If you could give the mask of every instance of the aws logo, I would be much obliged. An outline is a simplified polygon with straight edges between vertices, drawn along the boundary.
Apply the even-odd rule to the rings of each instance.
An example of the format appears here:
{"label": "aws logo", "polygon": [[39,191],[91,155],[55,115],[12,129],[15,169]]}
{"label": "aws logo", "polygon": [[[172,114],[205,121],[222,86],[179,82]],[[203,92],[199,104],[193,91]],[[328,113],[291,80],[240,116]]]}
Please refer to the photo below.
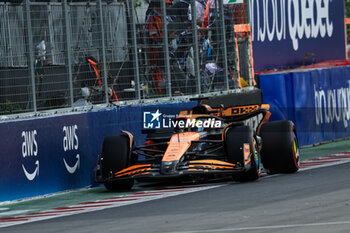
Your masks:
{"label": "aws logo", "polygon": [[[71,126],[64,126],[62,132],[63,130],[63,149],[66,155],[71,154],[69,155],[73,154],[68,152],[73,151],[74,155],[79,148],[79,141],[77,133],[78,131],[78,127],[77,125],[73,125]],[[71,174],[74,174],[79,167],[80,167],[80,155],[77,153],[75,157],[76,161],[72,166],[68,164],[65,158],[63,158],[63,161],[67,171]]]}
{"label": "aws logo", "polygon": [[[21,151],[23,159],[22,166],[23,171],[25,176],[29,181],[33,181],[37,177],[39,176],[40,164],[38,157],[39,153],[38,136],[37,130],[32,130],[28,131],[22,131],[21,134],[22,142]],[[65,154],[63,161],[64,165],[66,169],[70,174],[74,174],[80,166],[80,156],[77,152],[79,148],[78,127],[76,124],[71,126],[65,126],[62,128],[63,136],[63,150]],[[72,157],[74,154],[74,158]]]}
{"label": "aws logo", "polygon": [[[38,144],[36,139],[37,135],[38,135],[36,130],[31,130],[33,131],[22,131],[21,136],[23,140],[22,145],[22,154],[23,158],[29,160],[28,158],[34,157],[35,159],[38,155],[38,150],[39,152]],[[31,166],[26,163],[26,167],[22,163],[22,168],[27,179],[31,181],[35,179],[37,175],[38,177],[39,175],[39,160],[37,159],[34,163],[35,167],[33,171],[33,169],[28,169],[30,166],[31,168],[34,166]]]}

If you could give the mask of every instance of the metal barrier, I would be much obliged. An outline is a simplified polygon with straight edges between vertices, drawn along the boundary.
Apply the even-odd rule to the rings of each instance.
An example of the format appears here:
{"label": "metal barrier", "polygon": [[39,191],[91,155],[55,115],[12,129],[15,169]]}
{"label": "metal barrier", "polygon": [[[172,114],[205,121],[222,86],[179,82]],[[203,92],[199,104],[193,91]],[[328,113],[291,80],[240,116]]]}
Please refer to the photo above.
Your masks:
{"label": "metal barrier", "polygon": [[16,3],[0,2],[0,105],[0,115],[8,115],[18,113],[33,113],[56,109],[71,109],[82,106],[94,106],[98,104],[128,104],[130,100],[137,103],[162,98],[176,99],[190,96],[234,91],[254,84],[249,19],[249,0],[131,0],[61,1],[23,0]]}

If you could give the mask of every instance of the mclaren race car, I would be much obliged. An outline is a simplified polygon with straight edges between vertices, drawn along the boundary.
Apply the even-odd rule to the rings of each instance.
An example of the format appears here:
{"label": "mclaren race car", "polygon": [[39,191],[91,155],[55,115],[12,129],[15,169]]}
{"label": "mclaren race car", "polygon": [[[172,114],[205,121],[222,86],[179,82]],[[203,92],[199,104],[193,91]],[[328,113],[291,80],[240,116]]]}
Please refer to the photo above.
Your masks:
{"label": "mclaren race car", "polygon": [[262,172],[270,174],[281,173],[294,173],[299,169],[300,157],[297,133],[294,124],[290,121],[280,121],[268,122],[270,116],[269,105],[256,105],[212,108],[200,102],[190,110],[181,111],[178,117],[174,120],[172,129],[156,129],[142,130],[146,137],[146,142],[142,145],[134,145],[133,134],[123,130],[121,135],[108,136],[104,139],[101,154],[98,158],[95,177],[97,182],[103,183],[108,190],[121,190],[130,189],[133,185],[135,180],[157,180],[174,178],[178,179],[206,177],[228,176],[238,182],[253,181],[259,178]]}

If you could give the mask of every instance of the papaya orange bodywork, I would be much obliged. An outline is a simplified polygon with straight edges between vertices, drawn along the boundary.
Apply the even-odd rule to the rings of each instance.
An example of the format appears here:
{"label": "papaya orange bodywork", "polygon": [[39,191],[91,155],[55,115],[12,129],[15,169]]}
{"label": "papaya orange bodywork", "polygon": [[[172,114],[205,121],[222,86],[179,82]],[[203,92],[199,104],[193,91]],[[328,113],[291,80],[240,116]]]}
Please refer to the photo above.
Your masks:
{"label": "papaya orange bodywork", "polygon": [[162,161],[164,162],[179,161],[182,156],[188,149],[191,145],[191,141],[199,140],[200,136],[198,133],[194,132],[184,132],[186,133],[181,133],[173,135],[170,140],[168,147],[163,157]]}
{"label": "papaya orange bodywork", "polygon": [[245,165],[249,164],[251,160],[250,155],[250,145],[247,143],[246,145],[245,143],[243,148],[244,154],[244,159]]}
{"label": "papaya orange bodywork", "polygon": [[121,131],[126,134],[129,138],[129,144],[130,148],[132,148],[133,140],[133,136],[130,132],[123,130]]}
{"label": "papaya orange bodywork", "polygon": [[115,173],[114,176],[115,177],[117,178],[118,177],[130,175],[134,175],[139,174],[139,175],[147,173],[152,169],[150,168],[151,164],[145,164],[143,165],[134,165],[120,171]]}
{"label": "papaya orange bodywork", "polygon": [[190,161],[190,164],[198,164],[198,163],[202,164],[215,165],[213,164],[217,165],[228,166],[234,167],[235,165],[231,163],[226,162],[218,160],[196,160],[194,161]]}

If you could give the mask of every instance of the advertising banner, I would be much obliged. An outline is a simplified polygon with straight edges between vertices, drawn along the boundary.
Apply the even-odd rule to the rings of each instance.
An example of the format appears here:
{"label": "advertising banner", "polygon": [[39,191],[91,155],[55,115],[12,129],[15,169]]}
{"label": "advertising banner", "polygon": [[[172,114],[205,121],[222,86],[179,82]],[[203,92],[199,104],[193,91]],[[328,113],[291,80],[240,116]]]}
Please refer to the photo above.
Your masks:
{"label": "advertising banner", "polygon": [[255,70],[259,71],[280,68],[293,67],[302,65],[304,60],[308,66],[313,59],[315,63],[330,60],[338,60],[345,59],[346,50],[345,45],[344,14],[344,1],[330,0],[250,0],[250,12],[252,32],[254,62]]}
{"label": "advertising banner", "polygon": [[67,116],[53,117],[31,120],[17,121],[0,124],[0,134],[1,138],[0,143],[1,150],[0,161],[0,201],[17,199],[60,191],[74,188],[88,186],[90,183],[88,165],[88,147],[86,142],[88,135],[86,114],[75,114]]}
{"label": "advertising banner", "polygon": [[297,128],[301,145],[310,145],[326,141],[350,137],[350,66],[339,67],[320,69],[309,71],[302,71],[287,73],[260,75],[260,84],[263,91],[264,98],[264,102],[270,104],[272,113],[271,120],[279,120],[288,119],[293,121]]}
{"label": "advertising banner", "polygon": [[[0,202],[36,196],[95,185],[94,176],[94,170],[96,165],[97,157],[101,152],[101,146],[105,136],[117,134],[122,134],[121,130],[126,130],[133,134],[136,145],[144,143],[145,135],[142,135],[142,130],[147,121],[151,121],[154,125],[161,122],[171,116],[176,116],[180,111],[193,107],[197,102],[182,102],[167,104],[159,104],[143,106],[127,106],[123,107],[77,114],[73,114],[18,121],[4,122],[0,124],[0,145],[1,149],[0,156]],[[154,117],[153,122],[148,116]],[[169,125],[168,121],[164,124]]]}

